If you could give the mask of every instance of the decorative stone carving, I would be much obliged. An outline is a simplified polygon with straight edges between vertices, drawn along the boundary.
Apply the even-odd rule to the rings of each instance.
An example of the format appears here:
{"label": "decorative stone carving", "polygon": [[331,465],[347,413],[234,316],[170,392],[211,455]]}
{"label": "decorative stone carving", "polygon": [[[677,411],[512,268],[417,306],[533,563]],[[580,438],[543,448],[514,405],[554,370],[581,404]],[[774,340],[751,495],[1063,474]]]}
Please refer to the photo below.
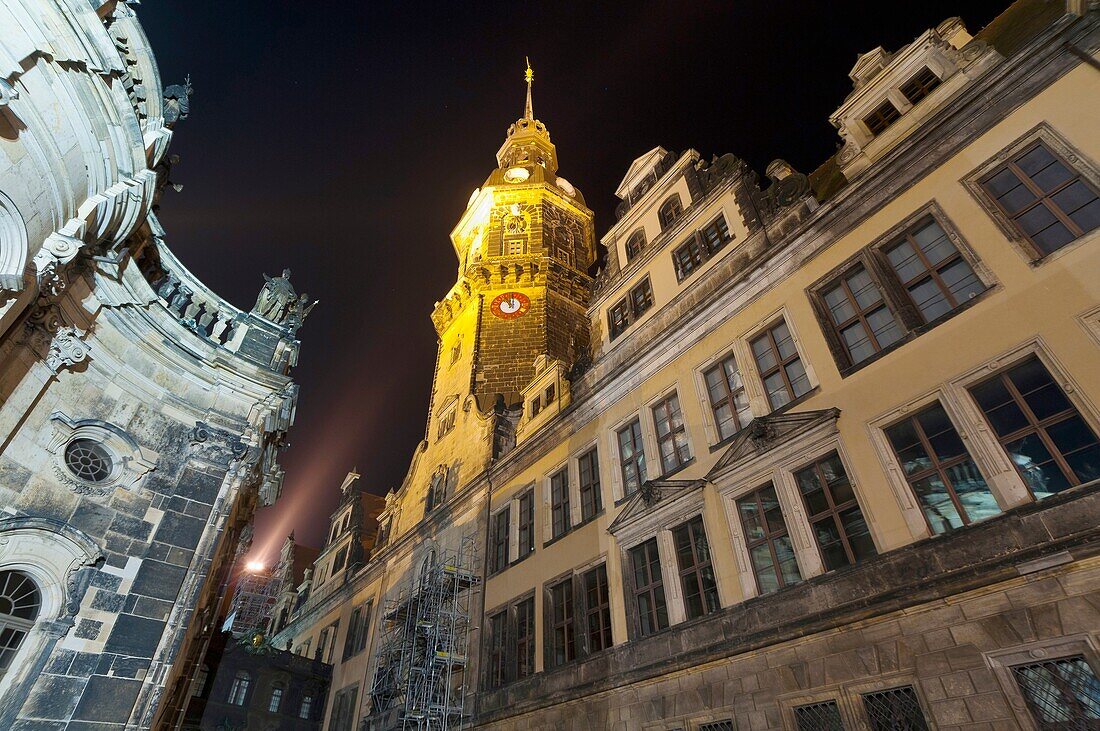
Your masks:
{"label": "decorative stone carving", "polygon": [[33,260],[36,270],[36,275],[40,291],[55,298],[68,286],[62,269],[76,257],[83,243],[79,239],[55,233],[47,237],[43,243],[42,247],[35,255]]}
{"label": "decorative stone carving", "polygon": [[50,343],[48,352],[44,360],[47,367],[55,374],[66,368],[70,369],[86,360],[89,354],[89,346],[81,339],[87,334],[74,327],[68,326],[59,329]]}
{"label": "decorative stone carving", "polygon": [[242,460],[248,454],[249,448],[247,444],[243,442],[240,436],[226,430],[221,429],[199,421],[189,434],[190,449],[192,456],[219,466],[228,467],[232,462]]}
{"label": "decorative stone carving", "polygon": [[[53,455],[52,468],[58,480],[78,494],[93,496],[106,496],[119,487],[129,490],[135,490],[139,488],[146,475],[154,469],[159,455],[141,446],[128,432],[113,424],[97,419],[74,420],[61,411],[54,411],[50,417],[54,432],[46,450]],[[78,439],[91,440],[101,445],[111,457],[110,471],[105,479],[95,482],[88,481],[74,474],[66,464],[65,452],[68,445]]]}
{"label": "decorative stone carving", "polygon": [[765,208],[771,212],[780,210],[796,203],[812,192],[808,176],[799,172],[783,159],[777,159],[768,164],[766,171],[767,176],[772,182],[763,194]]}
{"label": "decorative stone carving", "polygon": [[166,126],[170,128],[178,121],[186,118],[189,114],[189,99],[193,92],[189,74],[182,85],[176,84],[170,85],[164,89],[163,115]]}
{"label": "decorative stone carving", "polygon": [[[290,280],[291,272],[290,268],[285,268],[280,277],[274,277],[264,274],[265,282],[251,311],[252,313],[263,317],[277,324],[283,324],[290,316],[293,308],[297,305],[299,298]],[[299,316],[304,320],[304,314]]]}
{"label": "decorative stone carving", "polygon": [[663,495],[660,485],[656,482],[651,480],[643,483],[640,488],[639,493],[644,504],[648,508],[652,507],[660,501]]}
{"label": "decorative stone carving", "polygon": [[11,83],[4,79],[0,78],[0,107],[8,106],[11,101],[19,98],[19,92]]}
{"label": "decorative stone carving", "polygon": [[37,301],[29,313],[25,322],[25,342],[42,360],[48,369],[56,375],[64,369],[70,369],[87,360],[91,349],[83,340],[86,333],[73,326],[65,325],[60,310],[54,302],[43,294],[39,296]]}

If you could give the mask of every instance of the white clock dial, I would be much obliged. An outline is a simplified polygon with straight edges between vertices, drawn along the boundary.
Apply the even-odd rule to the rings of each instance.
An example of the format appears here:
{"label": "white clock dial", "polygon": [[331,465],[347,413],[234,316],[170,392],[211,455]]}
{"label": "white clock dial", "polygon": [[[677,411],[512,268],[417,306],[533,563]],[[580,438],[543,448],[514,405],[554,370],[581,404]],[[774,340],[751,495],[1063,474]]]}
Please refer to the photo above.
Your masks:
{"label": "white clock dial", "polygon": [[506,299],[500,303],[500,310],[507,314],[511,314],[519,310],[521,306],[519,299],[513,296],[512,298]]}

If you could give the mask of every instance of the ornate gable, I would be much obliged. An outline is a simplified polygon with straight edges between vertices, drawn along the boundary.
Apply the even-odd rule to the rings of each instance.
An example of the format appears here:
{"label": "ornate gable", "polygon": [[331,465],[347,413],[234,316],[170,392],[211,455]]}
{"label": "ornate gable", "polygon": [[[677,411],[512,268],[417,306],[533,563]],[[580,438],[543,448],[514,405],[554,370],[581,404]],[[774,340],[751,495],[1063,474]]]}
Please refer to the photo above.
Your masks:
{"label": "ornate gable", "polygon": [[649,480],[631,497],[618,516],[608,528],[608,533],[615,534],[625,528],[638,522],[658,508],[674,504],[681,498],[702,488],[706,480]]}
{"label": "ornate gable", "polygon": [[664,159],[668,152],[664,147],[657,146],[634,160],[631,164],[626,174],[616,190],[616,195],[621,199],[626,199],[639,181]]}
{"label": "ornate gable", "polygon": [[724,472],[743,461],[756,457],[820,425],[836,420],[840,413],[839,409],[830,409],[801,412],[790,412],[759,417],[752,420],[735,438],[707,475],[707,479]]}

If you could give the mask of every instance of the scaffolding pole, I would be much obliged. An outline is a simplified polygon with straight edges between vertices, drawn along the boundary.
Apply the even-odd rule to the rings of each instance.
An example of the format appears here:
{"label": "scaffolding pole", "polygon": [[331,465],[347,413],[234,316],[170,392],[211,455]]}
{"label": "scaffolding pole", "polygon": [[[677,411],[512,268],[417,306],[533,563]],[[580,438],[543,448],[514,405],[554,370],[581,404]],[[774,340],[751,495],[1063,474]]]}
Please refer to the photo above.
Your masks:
{"label": "scaffolding pole", "polygon": [[[460,729],[465,721],[466,672],[472,590],[481,584],[477,575],[476,536],[470,532],[462,537],[458,550],[433,551],[425,559],[417,576],[411,577],[409,584],[386,604],[371,696],[371,713],[364,725],[404,731],[447,731]],[[387,723],[382,717],[395,712],[394,721]]]}

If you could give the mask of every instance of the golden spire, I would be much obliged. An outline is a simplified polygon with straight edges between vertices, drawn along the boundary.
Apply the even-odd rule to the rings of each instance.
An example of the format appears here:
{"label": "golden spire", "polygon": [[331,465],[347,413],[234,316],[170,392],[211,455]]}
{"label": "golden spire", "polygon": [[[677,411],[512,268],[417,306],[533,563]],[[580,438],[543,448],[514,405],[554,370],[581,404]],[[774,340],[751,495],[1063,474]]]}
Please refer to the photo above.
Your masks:
{"label": "golden spire", "polygon": [[525,79],[527,86],[527,92],[524,118],[530,120],[534,120],[533,111],[532,93],[533,71],[529,62],[529,58],[525,57],[526,63]]}

